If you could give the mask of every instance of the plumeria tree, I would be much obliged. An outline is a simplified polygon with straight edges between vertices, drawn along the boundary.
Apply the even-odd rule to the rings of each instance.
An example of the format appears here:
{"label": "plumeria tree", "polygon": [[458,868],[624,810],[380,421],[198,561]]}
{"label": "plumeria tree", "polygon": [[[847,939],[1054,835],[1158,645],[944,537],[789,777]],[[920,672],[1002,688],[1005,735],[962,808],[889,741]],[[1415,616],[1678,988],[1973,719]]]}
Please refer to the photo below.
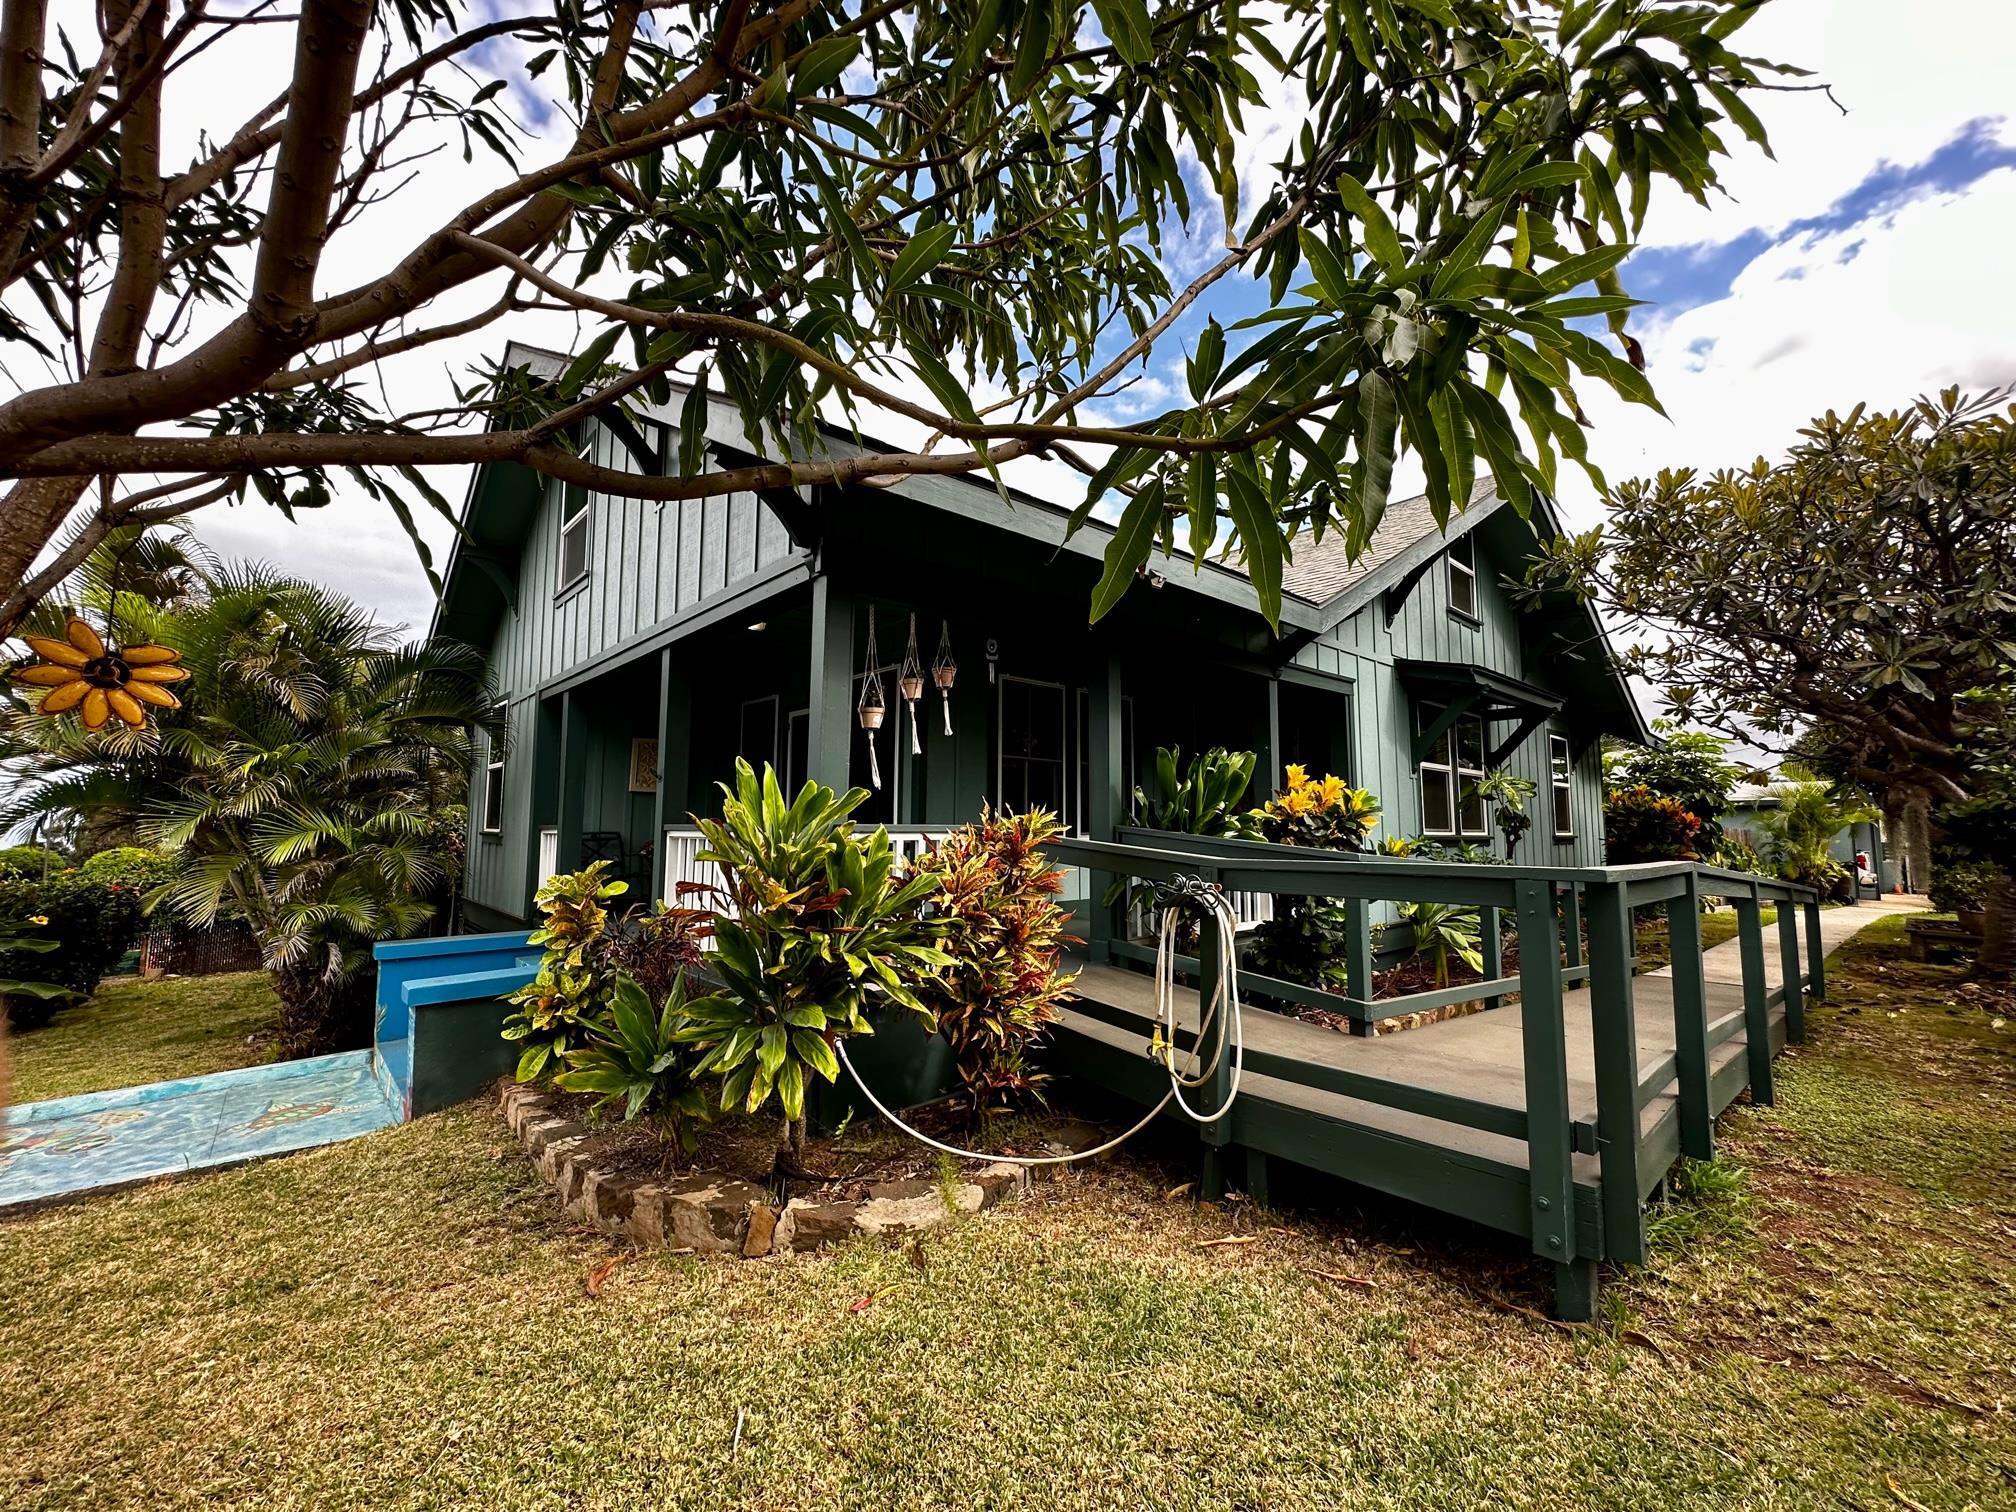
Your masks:
{"label": "plumeria tree", "polygon": [[[1879,798],[1916,879],[1928,874],[1927,823],[2002,792],[2016,708],[2016,411],[2008,391],[1971,396],[1950,389],[1891,414],[1856,408],[1815,419],[1783,462],[1708,474],[1683,469],[1623,484],[1610,497],[1609,521],[1597,531],[1555,543],[1537,575],[1546,586],[1571,586],[1643,636],[1630,658],[1635,670],[1663,688],[1678,718],[1770,750]],[[2002,936],[1993,960],[2016,956],[2016,851],[2006,847],[1994,857],[2005,870],[1993,927]]]}
{"label": "plumeria tree", "polygon": [[[1125,506],[1093,609],[1104,612],[1185,517],[1195,544],[1240,550],[1271,614],[1294,533],[1338,529],[1361,541],[1379,520],[1399,452],[1418,453],[1437,512],[1458,507],[1485,468],[1522,509],[1585,449],[1576,385],[1588,379],[1650,404],[1616,271],[1655,193],[1708,197],[1735,137],[1763,138],[1746,95],[1795,85],[1733,43],[1762,0],[1329,0],[1289,7],[1238,0],[756,0],[564,0],[525,14],[464,0],[304,0],[290,7],[195,0],[6,1],[0,36],[0,328],[14,391],[0,406],[0,632],[9,628],[108,532],[238,497],[313,508],[346,478],[399,510],[448,506],[428,477],[443,465],[507,461],[609,493],[660,499],[988,471],[1033,454],[1080,469],[1087,500]],[[572,312],[585,327],[577,357],[555,381],[489,367],[423,413],[391,403],[388,371],[440,361],[442,347],[532,308]],[[162,122],[183,96],[285,27],[293,62],[270,101],[171,156]],[[748,420],[747,455],[710,454],[696,425],[662,456],[634,413],[672,400],[674,375],[732,399]],[[1189,347],[1187,399],[1131,425],[1102,424],[1090,407],[1179,336]],[[813,418],[875,413],[921,423],[924,445],[819,456]],[[1256,282],[1269,313],[1234,330],[1184,317],[1221,280]],[[441,204],[442,148],[494,160],[488,188]],[[629,467],[601,466],[582,450],[589,416],[629,440]],[[1244,130],[1265,110],[1292,122],[1272,162],[1252,163]],[[1223,239],[1195,273],[1172,279],[1169,234]]]}

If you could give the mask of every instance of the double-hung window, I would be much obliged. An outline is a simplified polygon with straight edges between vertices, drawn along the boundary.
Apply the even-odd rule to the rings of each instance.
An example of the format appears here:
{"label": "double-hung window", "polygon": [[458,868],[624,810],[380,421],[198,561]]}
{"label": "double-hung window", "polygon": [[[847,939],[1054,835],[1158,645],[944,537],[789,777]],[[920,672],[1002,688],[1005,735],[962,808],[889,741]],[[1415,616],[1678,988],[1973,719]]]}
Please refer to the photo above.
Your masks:
{"label": "double-hung window", "polygon": [[1551,733],[1548,740],[1553,825],[1555,838],[1569,839],[1574,837],[1572,794],[1573,761],[1568,737]]}
{"label": "double-hung window", "polygon": [[1474,535],[1467,532],[1450,543],[1446,552],[1448,605],[1453,613],[1471,619],[1478,617],[1478,595]]}
{"label": "double-hung window", "polygon": [[496,707],[496,728],[487,735],[487,756],[482,799],[482,832],[487,835],[501,834],[505,795],[506,739],[505,731],[508,714],[508,702],[500,702]]}
{"label": "double-hung window", "polygon": [[584,488],[570,484],[563,487],[558,552],[557,589],[562,592],[587,576],[591,512],[589,492]]}
{"label": "double-hung window", "polygon": [[[1476,786],[1485,775],[1485,740],[1482,719],[1465,713],[1442,732],[1420,762],[1422,832],[1432,837],[1486,837],[1489,833],[1485,803]],[[1423,732],[1440,722],[1445,711],[1444,706],[1421,705],[1418,716]]]}

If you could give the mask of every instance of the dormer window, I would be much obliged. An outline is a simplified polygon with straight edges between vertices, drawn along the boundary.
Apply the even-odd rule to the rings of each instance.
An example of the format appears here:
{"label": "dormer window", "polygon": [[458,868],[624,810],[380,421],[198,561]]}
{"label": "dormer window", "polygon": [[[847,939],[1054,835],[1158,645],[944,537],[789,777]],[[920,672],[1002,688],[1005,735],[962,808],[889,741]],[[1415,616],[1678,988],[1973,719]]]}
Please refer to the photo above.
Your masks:
{"label": "dormer window", "polygon": [[588,575],[590,511],[590,496],[585,488],[569,484],[563,490],[557,578],[557,589],[562,592]]}
{"label": "dormer window", "polygon": [[1450,542],[1446,552],[1448,605],[1452,613],[1471,620],[1478,618],[1478,596],[1473,534],[1467,533]]}

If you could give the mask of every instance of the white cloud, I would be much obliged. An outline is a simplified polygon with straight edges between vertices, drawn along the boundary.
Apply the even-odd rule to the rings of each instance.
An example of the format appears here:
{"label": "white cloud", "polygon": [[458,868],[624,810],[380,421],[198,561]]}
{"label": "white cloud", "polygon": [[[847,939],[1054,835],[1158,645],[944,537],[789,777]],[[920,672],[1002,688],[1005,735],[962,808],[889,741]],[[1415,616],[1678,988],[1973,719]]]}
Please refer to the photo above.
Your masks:
{"label": "white cloud", "polygon": [[[2016,307],[2002,295],[2016,233],[2016,169],[2000,169],[1955,192],[1922,196],[1838,232],[1795,236],[1770,247],[1738,274],[1726,296],[1644,329],[1649,376],[1672,422],[1583,383],[1581,393],[1596,425],[1590,450],[1612,481],[1669,466],[1733,467],[1784,453],[1813,415],[1863,402],[1890,409],[1949,384],[1980,388],[2016,382]],[[1569,506],[1586,523],[1597,505],[1585,484],[1568,493]]]}

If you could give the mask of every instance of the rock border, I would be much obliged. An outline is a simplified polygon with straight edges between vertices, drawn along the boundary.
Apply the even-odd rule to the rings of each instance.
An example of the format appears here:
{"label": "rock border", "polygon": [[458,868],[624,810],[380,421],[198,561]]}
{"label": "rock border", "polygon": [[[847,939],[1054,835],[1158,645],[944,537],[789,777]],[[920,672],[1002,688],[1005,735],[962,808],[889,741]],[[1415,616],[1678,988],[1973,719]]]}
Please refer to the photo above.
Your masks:
{"label": "rock border", "polygon": [[500,1094],[500,1107],[509,1126],[571,1218],[639,1245],[668,1247],[706,1254],[737,1254],[747,1257],[816,1249],[861,1234],[886,1236],[916,1233],[1024,1195],[1031,1184],[1028,1168],[1004,1162],[990,1165],[949,1186],[932,1179],[910,1179],[872,1184],[865,1199],[827,1201],[798,1197],[777,1208],[763,1186],[699,1170],[661,1181],[621,1174],[594,1164],[599,1143],[591,1127],[566,1115],[555,1096],[537,1087],[506,1082]]}

